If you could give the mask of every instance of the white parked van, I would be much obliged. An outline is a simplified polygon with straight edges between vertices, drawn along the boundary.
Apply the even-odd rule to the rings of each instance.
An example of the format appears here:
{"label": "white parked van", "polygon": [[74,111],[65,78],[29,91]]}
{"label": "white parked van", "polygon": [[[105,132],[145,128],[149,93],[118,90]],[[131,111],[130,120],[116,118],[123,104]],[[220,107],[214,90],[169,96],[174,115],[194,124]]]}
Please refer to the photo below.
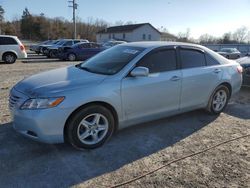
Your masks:
{"label": "white parked van", "polygon": [[7,63],[13,63],[17,60],[15,59],[23,58],[27,58],[27,54],[25,50],[24,46],[21,42],[16,36],[4,35],[0,35],[0,61],[3,61]]}

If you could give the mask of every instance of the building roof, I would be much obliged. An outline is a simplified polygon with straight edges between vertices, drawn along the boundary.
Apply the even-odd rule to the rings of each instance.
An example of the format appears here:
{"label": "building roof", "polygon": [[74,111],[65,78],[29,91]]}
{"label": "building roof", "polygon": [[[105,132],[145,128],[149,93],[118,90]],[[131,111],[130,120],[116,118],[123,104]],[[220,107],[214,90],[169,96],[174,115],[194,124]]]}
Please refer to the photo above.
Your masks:
{"label": "building roof", "polygon": [[131,32],[136,29],[142,26],[147,25],[151,26],[151,27],[159,33],[161,34],[158,30],[149,23],[140,23],[142,24],[137,24],[123,25],[119,26],[109,27],[98,32],[97,32],[98,34],[105,33],[116,33]]}

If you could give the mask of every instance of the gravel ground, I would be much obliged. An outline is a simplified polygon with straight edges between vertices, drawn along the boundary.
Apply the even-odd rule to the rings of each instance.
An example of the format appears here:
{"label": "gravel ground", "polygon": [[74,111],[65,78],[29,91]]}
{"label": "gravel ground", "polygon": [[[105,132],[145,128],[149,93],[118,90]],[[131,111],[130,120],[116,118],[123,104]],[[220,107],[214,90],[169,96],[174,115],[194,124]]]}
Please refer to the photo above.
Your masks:
{"label": "gravel ground", "polygon": [[[102,147],[92,151],[77,151],[65,144],[50,145],[34,142],[16,133],[12,128],[8,108],[8,92],[14,84],[25,77],[35,73],[76,63],[43,61],[40,60],[26,63],[18,62],[12,65],[0,64],[0,180],[0,187],[67,187],[71,186],[80,187],[108,187],[135,177],[185,155],[202,150],[220,142],[243,135],[250,134],[250,88],[244,88],[235,96],[231,100],[225,112],[218,116],[210,116],[201,110],[195,111],[148,123],[131,127],[118,132],[111,140]],[[250,136],[236,141],[225,144],[201,154],[182,160],[123,187],[250,187]]]}

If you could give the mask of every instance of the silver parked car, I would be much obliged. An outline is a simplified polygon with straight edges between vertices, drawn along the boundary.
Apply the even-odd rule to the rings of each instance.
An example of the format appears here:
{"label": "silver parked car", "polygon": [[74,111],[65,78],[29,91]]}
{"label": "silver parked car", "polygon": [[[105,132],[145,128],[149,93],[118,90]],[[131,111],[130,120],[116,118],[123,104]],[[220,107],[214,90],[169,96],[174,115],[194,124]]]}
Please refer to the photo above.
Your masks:
{"label": "silver parked car", "polygon": [[77,148],[95,148],[102,145],[117,130],[132,125],[168,116],[202,108],[206,109],[213,114],[218,114],[224,110],[231,96],[240,90],[242,79],[242,67],[234,61],[229,60],[202,46],[185,43],[145,42],[139,42],[118,45],[100,53],[83,63],[73,66],[53,70],[34,75],[21,81],[11,90],[9,104],[13,119],[13,126],[20,133],[33,139],[48,143],[60,143],[65,141]]}
{"label": "silver parked car", "polygon": [[241,57],[241,52],[239,51],[235,48],[222,48],[218,53],[223,56],[227,58],[228,59],[236,59]]}

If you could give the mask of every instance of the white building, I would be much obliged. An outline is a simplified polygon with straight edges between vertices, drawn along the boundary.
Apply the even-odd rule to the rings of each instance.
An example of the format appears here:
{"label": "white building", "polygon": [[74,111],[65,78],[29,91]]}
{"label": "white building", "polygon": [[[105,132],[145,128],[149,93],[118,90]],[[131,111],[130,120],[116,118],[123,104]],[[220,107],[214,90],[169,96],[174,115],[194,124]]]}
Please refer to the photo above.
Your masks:
{"label": "white building", "polygon": [[98,43],[106,42],[110,40],[117,40],[130,42],[141,41],[160,41],[161,39],[161,33],[154,27],[149,23],[141,23],[143,24],[138,24],[126,25],[111,27],[105,29],[98,32],[96,36],[96,39]]}

